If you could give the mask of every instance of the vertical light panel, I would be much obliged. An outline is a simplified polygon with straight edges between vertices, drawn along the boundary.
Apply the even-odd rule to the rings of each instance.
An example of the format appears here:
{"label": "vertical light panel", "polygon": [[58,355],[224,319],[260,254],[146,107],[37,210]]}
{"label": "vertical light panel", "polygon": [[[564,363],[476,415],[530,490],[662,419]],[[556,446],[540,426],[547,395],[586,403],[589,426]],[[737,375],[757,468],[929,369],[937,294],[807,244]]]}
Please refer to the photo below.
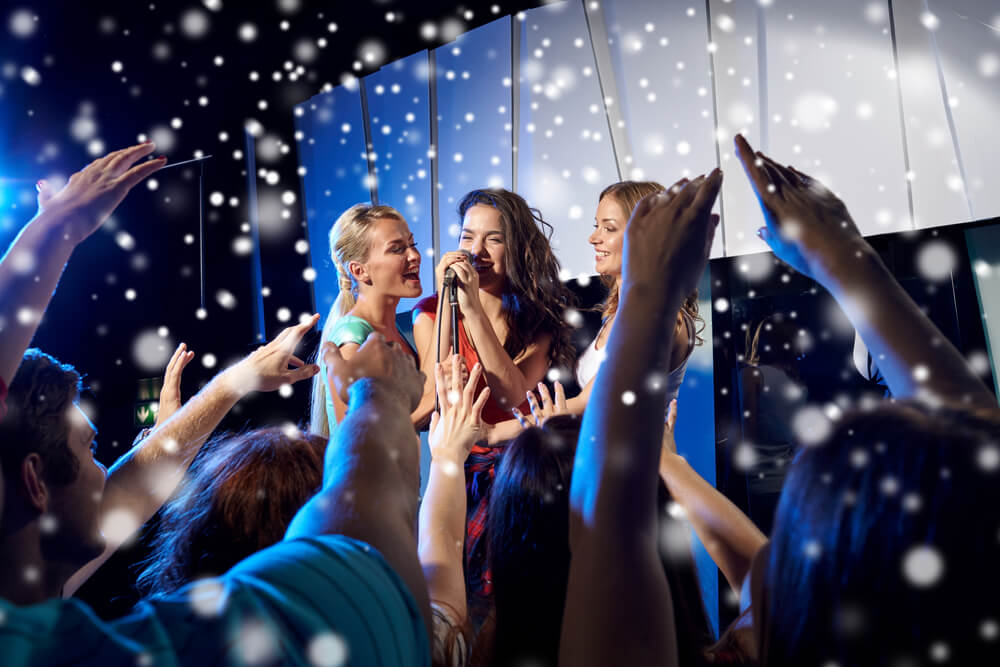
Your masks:
{"label": "vertical light panel", "polygon": [[[655,180],[666,186],[685,176],[692,177],[709,171],[718,164],[715,135],[715,117],[706,9],[705,5],[676,0],[608,0],[602,3],[616,85],[620,98],[613,101],[624,123],[633,155],[624,155],[625,177],[635,180]],[[713,257],[723,255],[723,233],[717,233],[712,252]]]}
{"label": "vertical light panel", "polygon": [[973,272],[987,346],[985,353],[991,365],[994,382],[994,392],[1000,397],[1000,223],[989,226],[972,229],[965,232],[965,236]]}
{"label": "vertical light panel", "polygon": [[511,18],[504,17],[464,34],[454,41],[435,50],[438,157],[438,196],[441,252],[456,248],[458,241],[457,205],[464,194],[473,189],[491,187],[512,188]]}
{"label": "vertical light panel", "polygon": [[583,7],[577,0],[542,6],[525,12],[519,26],[520,34],[519,125],[517,163],[519,192],[553,225],[552,245],[567,275],[593,275],[593,252],[588,242],[599,193],[608,185],[618,181],[618,173]]}
{"label": "vertical light panel", "polygon": [[[972,219],[988,218],[1000,214],[1000,189],[997,185],[996,159],[1000,149],[1000,140],[995,129],[1000,101],[1000,5],[994,0],[933,0],[926,3],[930,11],[922,16],[922,23],[932,33],[940,63],[947,108],[953,123],[952,134],[956,144],[962,183],[951,175],[944,185],[950,190],[962,191],[968,196]],[[960,220],[948,220],[938,223],[955,222]]]}
{"label": "vertical light panel", "polygon": [[717,113],[717,137],[721,168],[726,172],[721,194],[723,216],[719,232],[725,233],[725,254],[731,256],[770,250],[756,235],[756,230],[764,224],[757,199],[743,174],[742,168],[735,156],[733,138],[740,132],[759,150],[766,150],[766,135],[762,130],[763,116],[767,114],[766,96],[760,85],[767,72],[765,59],[757,57],[766,47],[766,32],[759,30],[763,11],[755,0],[710,0],[708,22],[714,52],[709,52],[715,64],[713,80]]}
{"label": "vertical light panel", "polygon": [[934,36],[925,26],[921,19],[926,10],[922,0],[893,2],[891,18],[881,5],[874,5],[868,16],[869,20],[886,24],[892,19],[897,55],[898,84],[902,101],[902,114],[905,128],[908,172],[916,228],[936,226],[967,220],[970,216],[969,203],[962,185],[961,172],[950,130],[951,125],[939,74]]}
{"label": "vertical light panel", "polygon": [[866,17],[871,3],[865,0],[846,0],[836,3],[774,3],[763,10],[766,28],[768,132],[772,156],[820,179],[846,202],[861,232],[867,235],[912,229],[906,185],[903,146],[891,40],[887,24]]}
{"label": "vertical light panel", "polygon": [[313,282],[314,306],[324,319],[339,291],[336,270],[330,256],[329,233],[334,223],[344,210],[357,203],[370,202],[370,194],[359,86],[342,86],[316,96],[296,106],[295,124],[301,138],[297,142],[300,166],[305,170],[302,179],[311,260],[317,276]]}
{"label": "vertical light panel", "polygon": [[[716,464],[714,388],[714,365],[712,323],[711,270],[707,266],[698,285],[699,296],[698,301],[699,311],[704,320],[704,328],[699,334],[704,343],[695,347],[689,361],[678,397],[678,419],[675,430],[675,437],[678,453],[683,456],[699,475],[714,487],[716,483]],[[693,538],[698,573],[705,604],[714,632],[719,634],[718,568],[696,535]]]}
{"label": "vertical light panel", "polygon": [[[429,153],[430,149],[429,64],[427,51],[423,51],[386,66],[364,79],[371,132],[372,150],[370,154],[376,178],[379,203],[392,206],[404,215],[422,254],[420,276],[425,295],[434,290],[434,233],[432,215],[432,182]],[[406,299],[400,302],[399,310],[411,309],[418,299]]]}

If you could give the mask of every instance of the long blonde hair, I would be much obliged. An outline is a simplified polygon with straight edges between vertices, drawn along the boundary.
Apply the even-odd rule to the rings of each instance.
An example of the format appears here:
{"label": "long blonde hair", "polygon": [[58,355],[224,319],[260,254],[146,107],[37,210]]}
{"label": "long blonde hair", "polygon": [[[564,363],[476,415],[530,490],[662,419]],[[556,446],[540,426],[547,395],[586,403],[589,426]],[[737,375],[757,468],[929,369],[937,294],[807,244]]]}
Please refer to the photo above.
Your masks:
{"label": "long blonde hair", "polygon": [[[364,262],[368,260],[370,245],[370,233],[374,223],[381,218],[404,220],[403,215],[391,206],[359,203],[344,211],[332,227],[329,236],[330,254],[337,271],[339,292],[327,316],[314,360],[319,364],[322,345],[330,336],[337,322],[353,308],[357,300],[358,285],[349,268],[350,262]],[[327,392],[325,373],[315,375],[313,381],[309,431],[326,437],[330,435],[328,417],[326,408]]]}
{"label": "long blonde hair", "polygon": [[[668,189],[658,182],[650,181],[622,181],[606,187],[599,195],[598,204],[606,197],[610,197],[622,207],[629,218],[638,204],[645,196]],[[696,288],[684,301],[681,306],[682,313],[696,324],[700,324],[695,331],[695,344],[699,345],[704,342],[699,334],[705,329],[705,323],[698,311],[698,291]],[[619,301],[619,290],[615,276],[601,275],[600,279],[609,290],[608,295],[601,308],[602,320],[606,320],[617,312]]]}

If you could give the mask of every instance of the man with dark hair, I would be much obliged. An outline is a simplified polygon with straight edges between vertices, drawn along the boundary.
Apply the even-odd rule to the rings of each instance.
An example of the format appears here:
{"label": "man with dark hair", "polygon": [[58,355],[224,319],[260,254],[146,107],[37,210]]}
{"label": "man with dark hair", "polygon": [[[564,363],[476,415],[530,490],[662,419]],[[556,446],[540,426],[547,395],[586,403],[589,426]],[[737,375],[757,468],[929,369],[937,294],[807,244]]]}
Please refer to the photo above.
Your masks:
{"label": "man with dark hair", "polygon": [[58,596],[65,581],[84,564],[100,555],[106,546],[98,526],[98,513],[108,470],[93,458],[92,447],[96,430],[77,403],[81,387],[80,375],[73,368],[36,349],[29,349],[9,388],[6,417],[0,424],[0,458],[3,462],[6,494],[0,530],[0,558],[6,565],[0,572],[0,594],[15,602]]}
{"label": "man with dark hair", "polygon": [[[67,418],[83,389],[81,377],[74,368],[33,347],[26,351],[21,364],[8,389],[7,416],[0,424],[0,459],[5,463],[20,463],[29,452],[36,453],[44,467],[46,476],[52,483],[67,484],[77,477],[78,463],[66,443],[70,422]],[[17,474],[8,466],[8,474]]]}

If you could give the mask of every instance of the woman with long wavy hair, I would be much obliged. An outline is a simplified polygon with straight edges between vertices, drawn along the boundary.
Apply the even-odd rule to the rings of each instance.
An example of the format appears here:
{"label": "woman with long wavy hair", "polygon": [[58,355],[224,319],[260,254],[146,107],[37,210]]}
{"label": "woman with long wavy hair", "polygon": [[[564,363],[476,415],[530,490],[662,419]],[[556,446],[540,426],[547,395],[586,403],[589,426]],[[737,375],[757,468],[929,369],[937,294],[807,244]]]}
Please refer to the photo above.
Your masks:
{"label": "woman with long wavy hair", "polygon": [[[471,370],[479,362],[483,372],[476,393],[488,386],[491,392],[481,417],[487,426],[509,419],[512,408],[520,404],[527,411],[526,394],[542,380],[550,367],[572,368],[573,355],[568,326],[564,320],[565,310],[571,304],[572,294],[559,278],[560,266],[548,240],[553,228],[521,196],[503,189],[471,190],[461,201],[457,209],[462,223],[458,250],[444,253],[436,269],[437,294],[420,302],[414,312],[414,336],[420,355],[421,367],[427,377],[424,399],[416,412],[431,411],[435,398],[434,373],[436,359],[448,356],[452,334],[450,318],[444,316],[437,327],[438,303],[448,269],[454,272],[460,316],[458,323],[459,350],[454,350]],[[498,447],[476,446],[466,464],[469,516],[466,546],[466,565],[474,620],[481,621],[489,604],[490,589],[485,564],[482,532]]]}
{"label": "woman with long wavy hair", "polygon": [[[521,428],[530,424],[539,425],[547,418],[562,412],[581,415],[586,408],[597,372],[605,356],[604,348],[617,315],[622,277],[622,251],[625,229],[632,212],[642,199],[657,192],[666,191],[665,187],[654,181],[623,181],[608,186],[600,194],[595,215],[594,230],[588,239],[595,251],[595,269],[609,291],[601,307],[602,325],[596,337],[579,357],[575,375],[581,391],[578,395],[565,400],[561,383],[555,382],[556,401],[552,400],[547,388],[540,383],[537,388],[541,399],[529,394],[528,403],[533,417],[520,407],[512,410],[517,420],[510,420],[495,427],[491,433],[491,438],[496,440],[514,437]],[[666,383],[668,404],[677,397],[685,373],[688,360],[695,347],[703,342],[699,334],[705,325],[698,312],[698,293],[696,289],[683,300],[673,331],[664,334],[674,337],[668,374],[661,380]],[[674,187],[682,186],[687,179],[681,179]],[[666,429],[663,437],[673,437]]]}

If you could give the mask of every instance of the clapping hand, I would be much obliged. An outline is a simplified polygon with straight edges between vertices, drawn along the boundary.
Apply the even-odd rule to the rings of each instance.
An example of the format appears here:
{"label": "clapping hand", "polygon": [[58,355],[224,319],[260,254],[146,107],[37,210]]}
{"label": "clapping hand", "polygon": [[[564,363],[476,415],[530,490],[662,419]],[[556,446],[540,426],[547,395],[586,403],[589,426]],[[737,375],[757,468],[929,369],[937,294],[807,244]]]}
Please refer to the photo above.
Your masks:
{"label": "clapping hand", "polygon": [[829,267],[829,262],[841,257],[852,257],[865,244],[844,203],[821,183],[790,166],[785,167],[759,152],[755,153],[744,137],[737,135],[735,141],[738,156],[761,205],[766,225],[758,230],[758,234],[779,258],[807,277],[818,279]]}

